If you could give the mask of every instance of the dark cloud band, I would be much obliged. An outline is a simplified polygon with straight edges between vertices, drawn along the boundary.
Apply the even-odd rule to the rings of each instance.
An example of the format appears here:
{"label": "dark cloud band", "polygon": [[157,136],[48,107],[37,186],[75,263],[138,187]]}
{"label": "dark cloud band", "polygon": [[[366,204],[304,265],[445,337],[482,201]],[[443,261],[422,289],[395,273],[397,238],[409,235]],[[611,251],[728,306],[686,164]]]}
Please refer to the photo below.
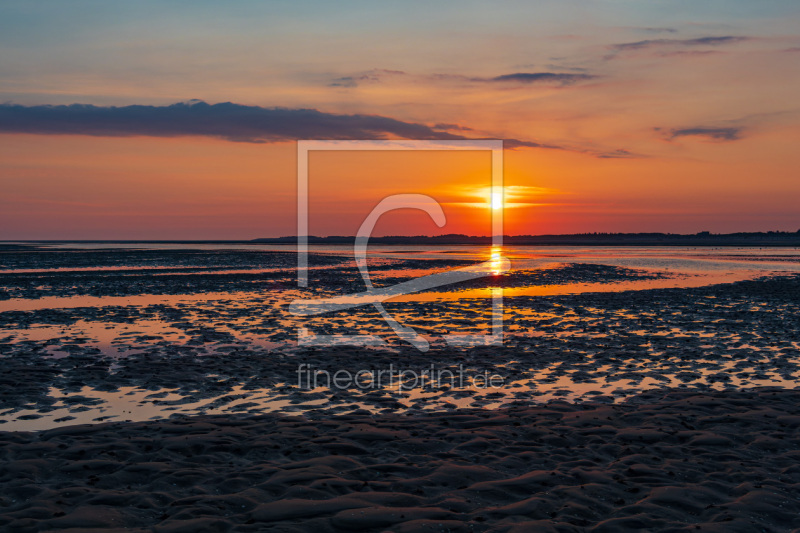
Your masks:
{"label": "dark cloud band", "polygon": [[[361,140],[394,138],[424,140],[474,140],[479,137],[467,137],[459,133],[472,131],[468,126],[453,124],[439,124],[435,126],[403,121],[384,116],[355,114],[351,115],[328,113],[313,109],[270,108],[229,103],[210,104],[196,100],[165,106],[134,105],[118,107],[106,107],[83,104],[26,106],[0,103],[0,132],[8,133],[85,135],[114,137],[137,136],[166,137],[191,136],[206,136],[241,142],[278,142],[302,139]],[[507,149],[542,148],[574,151],[596,157],[629,157],[629,153],[614,152],[610,154],[593,150],[579,149],[525,140],[505,138],[504,145]]]}
{"label": "dark cloud band", "polygon": [[461,139],[466,137],[444,131],[438,131],[426,125],[402,121],[378,115],[347,115],[327,113],[312,109],[267,108],[229,103],[209,104],[199,101],[163,106],[134,105],[121,107],[103,107],[91,105],[26,106],[6,104],[0,106],[0,132],[43,134],[72,134],[102,136],[207,136],[246,142],[271,142],[301,139],[371,139],[393,137],[412,139],[433,139],[438,140]]}

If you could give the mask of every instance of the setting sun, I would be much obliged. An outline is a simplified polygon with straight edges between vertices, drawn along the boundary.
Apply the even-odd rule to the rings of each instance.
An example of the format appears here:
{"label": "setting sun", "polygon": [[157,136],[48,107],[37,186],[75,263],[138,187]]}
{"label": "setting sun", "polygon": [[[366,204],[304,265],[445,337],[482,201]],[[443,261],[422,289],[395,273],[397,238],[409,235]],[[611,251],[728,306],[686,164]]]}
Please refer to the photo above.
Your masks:
{"label": "setting sun", "polygon": [[503,208],[503,194],[502,190],[496,190],[491,193],[490,204],[492,210],[498,210]]}

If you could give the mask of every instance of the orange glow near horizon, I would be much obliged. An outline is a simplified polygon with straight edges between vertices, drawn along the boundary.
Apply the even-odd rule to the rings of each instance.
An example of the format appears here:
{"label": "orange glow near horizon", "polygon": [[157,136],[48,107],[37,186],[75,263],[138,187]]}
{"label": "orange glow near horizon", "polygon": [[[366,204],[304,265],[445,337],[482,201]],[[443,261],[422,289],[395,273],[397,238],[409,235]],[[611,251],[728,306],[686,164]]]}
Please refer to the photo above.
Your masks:
{"label": "orange glow near horizon", "polygon": [[375,235],[488,234],[492,215],[501,210],[507,235],[662,232],[666,233],[792,231],[800,230],[800,150],[800,113],[795,105],[800,87],[800,15],[794,2],[783,0],[755,8],[742,0],[732,9],[723,2],[693,2],[676,11],[665,2],[515,2],[501,10],[489,3],[428,2],[422,19],[405,3],[375,2],[349,10],[336,4],[246,2],[238,8],[207,2],[189,11],[180,3],[163,3],[156,25],[146,3],[129,2],[104,9],[61,2],[7,2],[0,10],[4,66],[0,74],[0,240],[238,240],[295,235],[297,228],[297,139],[503,140],[503,190],[493,192],[489,153],[427,154],[315,154],[309,159],[310,231],[319,235],[351,235],[383,196],[400,193],[428,194],[442,205],[448,224],[440,229],[424,213],[411,209],[381,217]]}
{"label": "orange glow near horizon", "polygon": [[[749,142],[764,149],[753,153],[741,152],[729,145],[713,146],[718,161],[713,164],[692,158],[665,160],[655,167],[649,159],[598,159],[562,151],[534,150],[507,151],[503,191],[492,191],[489,153],[472,152],[415,154],[411,152],[336,155],[320,152],[310,160],[310,233],[323,236],[354,234],[368,212],[385,196],[405,192],[428,194],[441,203],[447,218],[447,226],[438,229],[424,213],[412,211],[388,214],[377,224],[375,236],[455,233],[489,235],[491,213],[502,201],[506,235],[657,231],[682,233],[783,230],[796,231],[800,226],[797,214],[797,183],[790,162],[794,147],[785,139],[766,136]],[[164,138],[2,134],[0,138],[4,193],[0,198],[0,240],[97,239],[246,239],[294,235],[296,230],[296,156],[294,143],[263,144],[238,143],[199,137]]]}

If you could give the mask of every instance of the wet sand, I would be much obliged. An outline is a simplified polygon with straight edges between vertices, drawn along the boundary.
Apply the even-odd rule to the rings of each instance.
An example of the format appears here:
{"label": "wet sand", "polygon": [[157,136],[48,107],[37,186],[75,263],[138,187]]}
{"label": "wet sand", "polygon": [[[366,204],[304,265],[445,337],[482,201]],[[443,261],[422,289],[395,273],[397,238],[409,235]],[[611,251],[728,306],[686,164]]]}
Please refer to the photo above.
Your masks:
{"label": "wet sand", "polygon": [[[737,389],[760,386],[796,386],[800,371],[800,277],[783,277],[688,289],[664,289],[505,299],[505,346],[455,349],[433,341],[431,352],[422,353],[393,337],[379,313],[368,307],[316,322],[316,333],[374,332],[385,335],[388,345],[379,349],[350,347],[299,347],[293,344],[298,323],[284,312],[288,296],[282,293],[238,295],[201,301],[194,294],[161,303],[0,312],[0,351],[4,372],[0,377],[0,429],[46,429],[57,425],[110,420],[140,420],[177,413],[195,415],[225,413],[299,412],[324,409],[336,414],[362,408],[374,411],[445,409],[450,407],[491,408],[510,401],[540,402],[559,397],[572,401],[617,402],[650,388]],[[430,390],[398,391],[398,386],[363,390],[356,387],[310,389],[297,383],[300,365],[320,371],[401,368],[422,372],[434,362],[439,371],[498,374],[506,385],[497,391],[445,386]],[[484,301],[387,303],[387,308],[405,324],[432,334],[450,331],[480,333],[491,306]],[[550,276],[565,275],[558,268]]]}
{"label": "wet sand", "polygon": [[191,417],[163,421],[70,426],[41,432],[0,432],[1,467],[0,527],[8,531],[148,531],[162,532],[245,531],[510,531],[788,531],[800,525],[800,389],[700,394],[691,391],[643,394],[617,405],[552,402],[542,406],[513,405],[497,410],[462,410],[448,413],[375,415],[364,412],[319,419],[278,415]]}
{"label": "wet sand", "polygon": [[[800,278],[791,262],[775,268],[757,260],[729,271],[717,265],[698,275],[695,263],[662,258],[646,269],[640,257],[595,264],[584,258],[545,259],[505,275],[385,304],[392,316],[431,339],[431,351],[422,353],[395,337],[375,308],[366,307],[305,322],[286,311],[293,298],[331,296],[364,290],[359,272],[334,254],[311,255],[313,290],[296,289],[291,254],[279,252],[203,251],[37,251],[13,249],[0,256],[0,360],[0,531],[135,531],[789,531],[800,526]],[[423,371],[433,362],[440,371],[498,374],[505,382],[503,388],[391,386],[368,388],[306,387],[298,381],[301,366],[322,371],[399,368]],[[373,259],[370,266],[378,286],[473,262],[475,258],[405,256]],[[504,286],[505,345],[458,348],[446,345],[439,336],[449,332],[484,334],[492,311],[490,301],[468,295]],[[382,347],[299,347],[295,336],[302,325],[319,334],[375,333],[386,340]]]}

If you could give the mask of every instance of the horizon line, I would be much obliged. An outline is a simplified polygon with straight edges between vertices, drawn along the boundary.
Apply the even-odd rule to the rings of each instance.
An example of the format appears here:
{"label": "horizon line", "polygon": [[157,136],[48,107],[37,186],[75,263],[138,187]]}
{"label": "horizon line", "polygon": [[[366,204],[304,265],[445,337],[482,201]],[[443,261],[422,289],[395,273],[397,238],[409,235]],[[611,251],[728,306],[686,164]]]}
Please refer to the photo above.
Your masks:
{"label": "horizon line", "polygon": [[[325,236],[313,235],[302,236],[292,235],[276,237],[260,237],[252,239],[151,239],[147,238],[137,239],[122,239],[106,238],[100,239],[84,238],[62,239],[0,239],[0,244],[29,243],[241,243],[262,244],[271,241],[292,241],[302,238],[308,239],[329,240],[341,239],[354,240],[356,235],[329,235]],[[785,230],[767,230],[765,231],[744,231],[724,233],[701,231],[694,233],[648,232],[587,232],[563,234],[511,234],[498,235],[505,239],[536,238],[574,238],[619,237],[653,237],[657,236],[672,237],[725,237],[748,236],[800,236],[800,230],[795,231]],[[427,240],[450,239],[493,239],[492,235],[472,235],[453,233],[451,234],[425,235],[397,235],[371,236],[370,240],[400,239],[405,240],[414,239]]]}

